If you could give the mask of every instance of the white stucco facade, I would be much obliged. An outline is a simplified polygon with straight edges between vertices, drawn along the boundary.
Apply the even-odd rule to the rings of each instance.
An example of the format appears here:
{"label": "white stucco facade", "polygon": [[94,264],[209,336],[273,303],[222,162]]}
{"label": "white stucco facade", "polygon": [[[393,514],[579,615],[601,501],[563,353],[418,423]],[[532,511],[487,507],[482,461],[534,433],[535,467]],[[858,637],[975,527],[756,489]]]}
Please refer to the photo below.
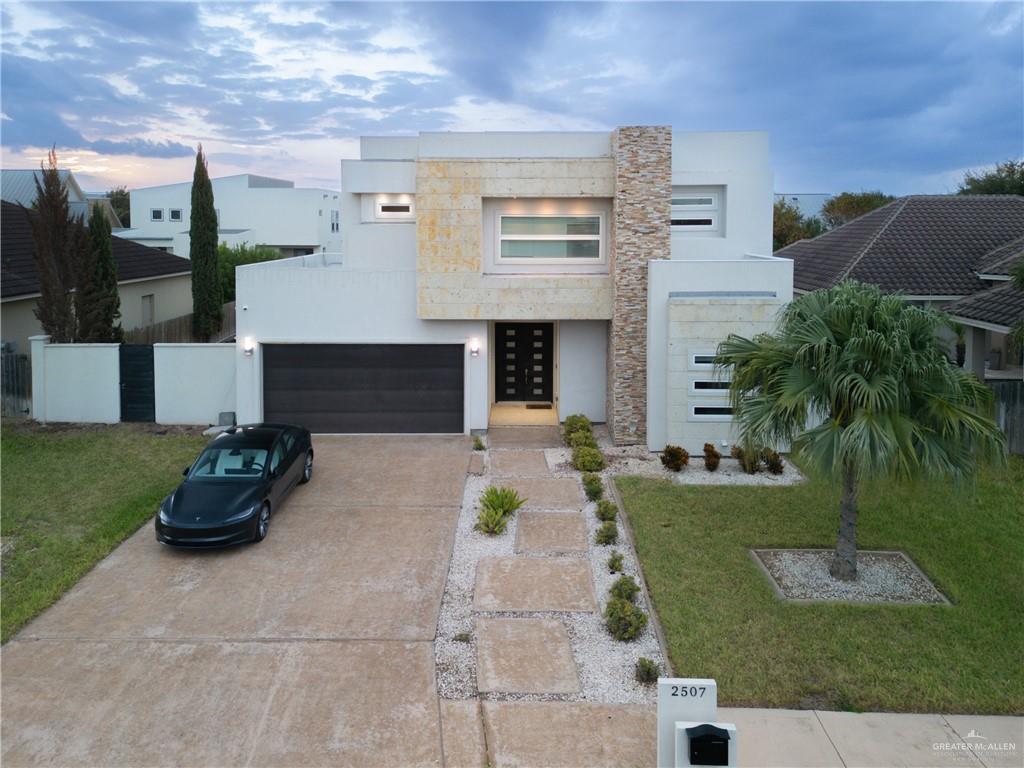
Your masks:
{"label": "white stucco facade", "polygon": [[[229,245],[265,245],[280,249],[285,256],[316,252],[337,252],[342,249],[339,213],[339,193],[334,190],[314,188],[296,188],[291,181],[247,174],[212,179],[215,207],[218,212],[219,239]],[[192,182],[187,182],[130,190],[131,228],[117,232],[118,236],[152,247],[166,249],[178,256],[188,258]]]}

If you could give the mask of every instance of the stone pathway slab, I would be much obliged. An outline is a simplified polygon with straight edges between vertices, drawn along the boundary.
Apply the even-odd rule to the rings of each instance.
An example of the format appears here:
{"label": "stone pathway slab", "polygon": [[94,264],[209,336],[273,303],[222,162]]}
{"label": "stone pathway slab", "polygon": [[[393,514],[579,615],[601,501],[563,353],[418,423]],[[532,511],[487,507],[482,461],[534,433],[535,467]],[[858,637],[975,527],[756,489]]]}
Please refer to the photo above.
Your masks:
{"label": "stone pathway slab", "polygon": [[543,450],[496,450],[491,452],[491,471],[494,476],[543,477],[552,477]]}
{"label": "stone pathway slab", "polygon": [[537,449],[561,447],[563,444],[560,427],[550,426],[533,426],[529,427],[491,427],[488,431],[488,448],[532,448]]}
{"label": "stone pathway slab", "polygon": [[580,689],[580,682],[567,631],[560,621],[552,618],[529,619],[477,618],[478,689],[483,692],[526,693],[577,693]]}
{"label": "stone pathway slab", "polygon": [[441,722],[444,754],[444,764],[446,768],[486,768],[487,764],[486,746],[484,740],[482,717],[478,700],[454,700],[440,699]]}
{"label": "stone pathway slab", "polygon": [[500,557],[482,559],[478,562],[474,595],[474,610],[483,612],[540,611],[593,611],[597,609],[588,561],[576,558]]}
{"label": "stone pathway slab", "polygon": [[515,488],[519,495],[526,499],[525,509],[582,509],[583,503],[583,494],[579,484],[574,478],[510,478],[495,482]]}
{"label": "stone pathway slab", "polygon": [[588,548],[586,525],[581,512],[545,512],[528,511],[519,513],[516,532],[515,551],[525,553],[560,553],[585,552]]}
{"label": "stone pathway slab", "polygon": [[653,707],[637,705],[607,705],[554,702],[512,702],[482,701],[488,746],[492,765],[510,768],[545,766],[549,768],[578,768],[582,766],[595,766],[631,768],[656,765],[656,715]]}
{"label": "stone pathway slab", "polygon": [[862,768],[939,768],[946,766],[959,766],[963,768],[976,768],[982,765],[970,751],[955,749],[936,749],[934,745],[961,744],[962,740],[940,715],[926,714],[862,713],[818,711],[817,715],[846,765]]}

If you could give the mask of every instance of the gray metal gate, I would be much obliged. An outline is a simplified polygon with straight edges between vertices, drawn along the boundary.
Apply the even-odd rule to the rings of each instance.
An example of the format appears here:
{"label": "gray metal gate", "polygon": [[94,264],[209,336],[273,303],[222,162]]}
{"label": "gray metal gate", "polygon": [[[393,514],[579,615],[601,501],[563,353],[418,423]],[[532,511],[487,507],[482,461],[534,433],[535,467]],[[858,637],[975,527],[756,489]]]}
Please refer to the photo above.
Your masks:
{"label": "gray metal gate", "polygon": [[991,381],[987,382],[994,392],[996,422],[1005,433],[1009,452],[1013,454],[1024,455],[1024,381]]}
{"label": "gray metal gate", "polygon": [[31,367],[28,355],[4,351],[2,355],[2,369],[0,369],[0,389],[2,389],[2,415],[7,417],[16,416],[26,416],[30,413],[31,405]]}

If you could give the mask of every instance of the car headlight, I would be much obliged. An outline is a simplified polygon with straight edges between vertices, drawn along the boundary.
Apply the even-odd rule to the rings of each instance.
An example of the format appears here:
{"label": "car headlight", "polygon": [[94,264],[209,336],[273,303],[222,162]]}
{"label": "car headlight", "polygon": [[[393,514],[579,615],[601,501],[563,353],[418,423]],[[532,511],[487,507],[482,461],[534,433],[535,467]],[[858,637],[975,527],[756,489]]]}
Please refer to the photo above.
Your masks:
{"label": "car headlight", "polygon": [[258,502],[253,504],[242,512],[231,516],[227,518],[226,522],[230,523],[242,521],[256,514],[262,504]]}
{"label": "car headlight", "polygon": [[169,503],[170,497],[167,497],[161,502],[158,513],[160,521],[165,524],[169,524],[171,521],[169,510]]}

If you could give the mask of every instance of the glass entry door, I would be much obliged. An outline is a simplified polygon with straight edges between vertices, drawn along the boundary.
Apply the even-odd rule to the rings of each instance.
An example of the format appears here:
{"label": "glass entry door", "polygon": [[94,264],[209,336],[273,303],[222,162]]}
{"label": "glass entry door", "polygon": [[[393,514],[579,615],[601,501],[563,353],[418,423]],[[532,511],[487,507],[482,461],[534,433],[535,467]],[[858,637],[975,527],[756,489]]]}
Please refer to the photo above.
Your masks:
{"label": "glass entry door", "polygon": [[553,323],[511,323],[497,322],[495,326],[495,402],[553,402]]}

